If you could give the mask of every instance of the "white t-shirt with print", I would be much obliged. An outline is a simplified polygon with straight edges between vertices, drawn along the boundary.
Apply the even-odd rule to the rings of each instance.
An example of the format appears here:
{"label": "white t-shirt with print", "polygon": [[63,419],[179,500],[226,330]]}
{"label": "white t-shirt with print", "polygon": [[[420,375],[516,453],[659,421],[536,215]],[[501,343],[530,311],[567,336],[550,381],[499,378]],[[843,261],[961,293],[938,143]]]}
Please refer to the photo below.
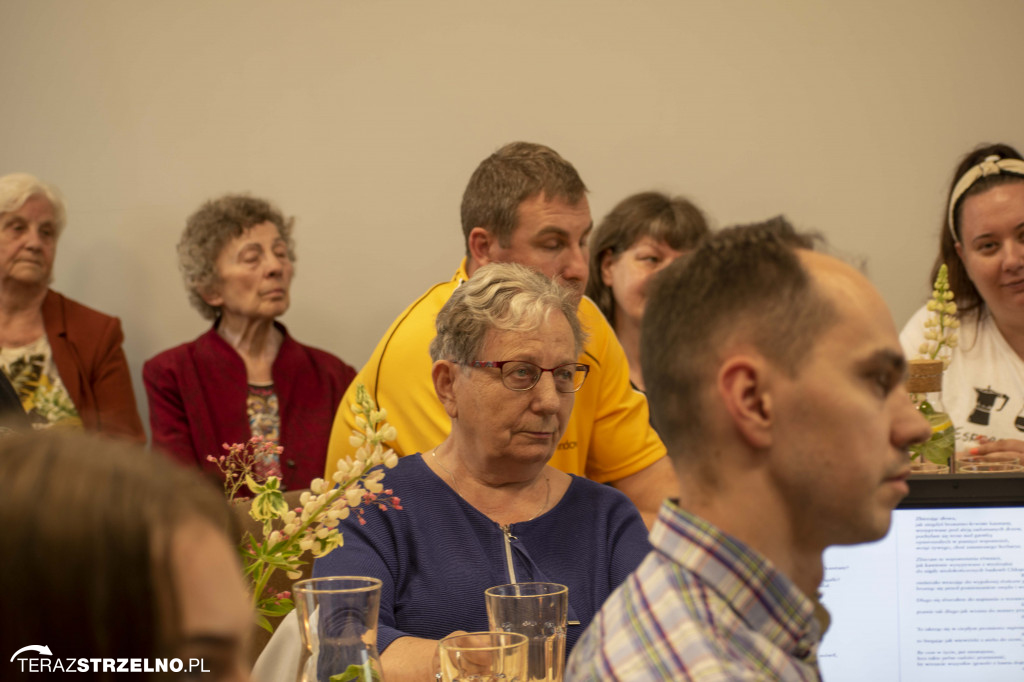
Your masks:
{"label": "white t-shirt with print", "polygon": [[[1012,349],[999,331],[990,315],[986,314],[978,325],[971,316],[970,321],[963,321],[959,331],[958,346],[952,350],[950,365],[944,371],[942,401],[956,428],[957,450],[961,451],[972,445],[980,435],[993,439],[1011,438],[1024,441],[1024,361]],[[925,331],[924,322],[930,313],[923,306],[908,321],[900,335],[900,341],[907,358],[919,357]]]}
{"label": "white t-shirt with print", "polygon": [[45,334],[33,342],[22,347],[0,349],[0,367],[13,385],[34,428],[44,428],[51,425],[70,426],[81,426],[81,419],[62,381],[53,360],[51,347]]}

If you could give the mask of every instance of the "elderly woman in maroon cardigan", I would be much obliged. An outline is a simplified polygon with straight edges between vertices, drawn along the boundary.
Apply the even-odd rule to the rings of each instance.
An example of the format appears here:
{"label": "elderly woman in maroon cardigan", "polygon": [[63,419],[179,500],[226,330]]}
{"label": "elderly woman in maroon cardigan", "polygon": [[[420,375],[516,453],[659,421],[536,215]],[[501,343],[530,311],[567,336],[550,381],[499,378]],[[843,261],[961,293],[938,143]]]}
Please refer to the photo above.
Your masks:
{"label": "elderly woman in maroon cardigan", "polygon": [[50,289],[57,243],[66,221],[65,205],[56,189],[28,173],[14,173],[0,177],[0,368],[10,381],[33,425],[78,426],[143,443],[146,439],[137,409],[128,366],[122,346],[123,336],[119,320],[78,303]]}
{"label": "elderly woman in maroon cardigan", "polygon": [[256,435],[278,442],[285,450],[256,463],[259,474],[281,476],[286,489],[308,488],[311,479],[323,475],[328,439],[338,403],[355,374],[352,368],[329,353],[297,343],[276,319],[287,311],[294,266],[292,219],[285,220],[280,211],[264,200],[245,196],[229,195],[208,202],[189,218],[178,248],[181,271],[192,303],[203,316],[214,321],[211,329],[193,341],[161,353],[144,364],[143,375],[149,403],[153,445],[184,462],[218,475],[217,467],[206,460],[207,456],[224,454],[223,443],[241,443]]}

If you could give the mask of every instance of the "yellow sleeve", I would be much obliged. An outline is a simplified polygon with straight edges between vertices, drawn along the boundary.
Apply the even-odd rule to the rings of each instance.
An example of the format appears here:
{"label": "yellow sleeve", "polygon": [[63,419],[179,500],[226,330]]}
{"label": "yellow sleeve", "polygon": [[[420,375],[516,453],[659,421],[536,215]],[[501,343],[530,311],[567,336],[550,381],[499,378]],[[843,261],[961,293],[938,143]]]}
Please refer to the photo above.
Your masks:
{"label": "yellow sleeve", "polygon": [[436,396],[431,377],[432,362],[429,356],[429,345],[435,334],[435,317],[456,287],[456,282],[445,282],[432,288],[402,313],[392,324],[375,349],[366,365],[360,370],[343,397],[334,421],[328,448],[325,474],[327,478],[334,473],[338,460],[355,452],[349,441],[355,426],[351,409],[358,381],[363,383],[378,406],[386,410],[386,419],[397,430],[397,441],[388,444],[400,455],[426,451],[438,445],[450,431],[450,420]]}
{"label": "yellow sleeve", "polygon": [[574,438],[585,455],[585,475],[593,480],[604,483],[621,479],[644,469],[665,455],[665,447],[650,424],[646,397],[630,385],[628,364],[625,354],[612,329],[595,304],[584,296],[579,307],[579,317],[589,335],[581,361],[591,365],[591,372],[577,397],[573,413]]}

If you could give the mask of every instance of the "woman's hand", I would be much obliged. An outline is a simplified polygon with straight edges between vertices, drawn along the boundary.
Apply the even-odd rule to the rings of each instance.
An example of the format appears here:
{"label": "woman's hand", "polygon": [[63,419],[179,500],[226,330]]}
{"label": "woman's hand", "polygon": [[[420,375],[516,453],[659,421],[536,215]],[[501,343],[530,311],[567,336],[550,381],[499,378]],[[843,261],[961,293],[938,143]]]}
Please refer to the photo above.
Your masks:
{"label": "woman's hand", "polygon": [[966,450],[959,451],[956,456],[959,461],[969,458],[995,458],[995,454],[1001,457],[1018,457],[1024,459],[1024,440],[1015,439],[980,440],[978,444]]}
{"label": "woman's hand", "polygon": [[[436,676],[440,669],[439,641],[430,639],[407,636],[395,639],[381,655],[381,661],[384,679],[390,682],[435,682]],[[449,635],[466,634],[465,631],[454,631]]]}

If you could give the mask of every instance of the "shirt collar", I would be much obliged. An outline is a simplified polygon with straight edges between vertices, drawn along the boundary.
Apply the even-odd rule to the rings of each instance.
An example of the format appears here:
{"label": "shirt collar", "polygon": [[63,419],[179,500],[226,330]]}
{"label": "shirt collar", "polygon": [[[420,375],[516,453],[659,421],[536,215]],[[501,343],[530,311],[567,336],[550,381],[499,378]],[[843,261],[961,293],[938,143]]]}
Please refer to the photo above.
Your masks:
{"label": "shirt collar", "polygon": [[814,603],[786,576],[777,570],[769,560],[737,539],[726,534],[705,520],[682,509],[669,499],[663,505],[650,537],[654,550],[664,553],[683,568],[696,575],[720,595],[749,627],[796,657],[803,659],[813,653],[821,635],[820,626],[814,618]]}

